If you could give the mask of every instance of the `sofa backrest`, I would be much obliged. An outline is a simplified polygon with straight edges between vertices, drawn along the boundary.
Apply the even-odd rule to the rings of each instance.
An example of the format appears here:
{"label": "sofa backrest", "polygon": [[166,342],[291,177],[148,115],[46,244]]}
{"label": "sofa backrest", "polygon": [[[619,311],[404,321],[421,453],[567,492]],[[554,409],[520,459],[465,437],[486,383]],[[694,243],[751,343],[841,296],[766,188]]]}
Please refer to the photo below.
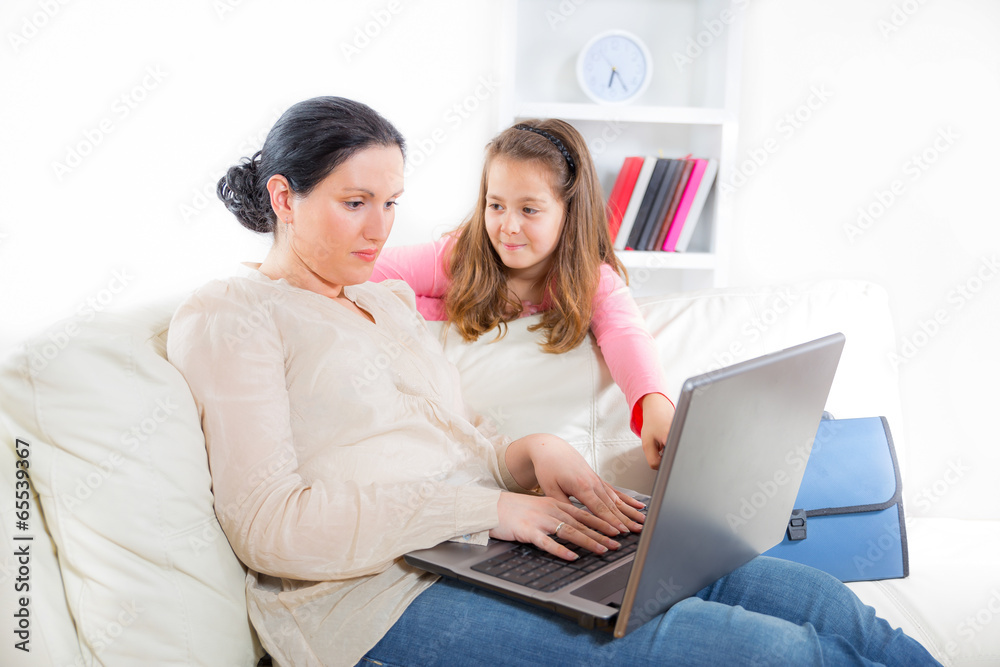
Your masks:
{"label": "sofa backrest", "polygon": [[[892,426],[901,465],[905,462],[897,375],[887,356],[894,348],[893,329],[885,290],[866,281],[832,280],[784,286],[704,290],[639,299],[639,307],[654,338],[669,382],[668,395],[675,401],[686,378],[839,331],[845,334],[847,341],[826,408],[836,417],[886,416]],[[434,323],[450,359],[459,368],[465,400],[473,410],[489,418],[497,430],[513,437],[532,432],[551,432],[568,439],[610,483],[648,492],[655,474],[646,464],[637,438],[628,427],[628,412],[624,396],[614,383],[592,336],[578,349],[562,355],[547,355],[538,348],[538,334],[527,329],[538,321],[537,315],[510,323],[507,335],[498,343],[489,335],[469,345],[444,323]]]}

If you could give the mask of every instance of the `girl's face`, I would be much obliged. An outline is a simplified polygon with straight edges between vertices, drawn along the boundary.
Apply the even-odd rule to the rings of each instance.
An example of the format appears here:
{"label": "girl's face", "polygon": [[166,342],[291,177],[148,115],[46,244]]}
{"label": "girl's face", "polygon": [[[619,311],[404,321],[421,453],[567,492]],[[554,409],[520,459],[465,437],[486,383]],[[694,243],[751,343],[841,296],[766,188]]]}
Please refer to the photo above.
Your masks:
{"label": "girl's face", "polygon": [[528,162],[497,158],[492,161],[488,169],[485,220],[486,230],[492,244],[512,277],[533,282],[545,276],[548,270],[564,224],[565,206],[553,187],[553,175],[542,165],[533,161]]}
{"label": "girl's face", "polygon": [[392,228],[395,212],[395,203],[403,188],[403,158],[398,147],[377,146],[361,150],[336,168],[303,197],[290,196],[288,203],[292,224],[288,225],[289,236],[285,260],[308,289],[337,296],[343,286],[362,283],[370,278],[377,257]]}

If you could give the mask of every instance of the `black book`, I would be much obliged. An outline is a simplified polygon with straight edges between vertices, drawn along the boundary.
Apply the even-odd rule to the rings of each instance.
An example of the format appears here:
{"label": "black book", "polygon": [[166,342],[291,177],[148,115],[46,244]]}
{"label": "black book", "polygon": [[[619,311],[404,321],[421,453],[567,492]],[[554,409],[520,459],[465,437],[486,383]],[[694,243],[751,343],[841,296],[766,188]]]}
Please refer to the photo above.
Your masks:
{"label": "black book", "polygon": [[677,180],[683,170],[683,160],[669,159],[669,165],[655,197],[654,205],[650,213],[650,224],[646,225],[636,250],[651,250],[654,241],[662,225],[676,187]]}
{"label": "black book", "polygon": [[670,159],[658,158],[656,162],[648,184],[636,216],[635,222],[628,238],[627,247],[636,250],[641,250],[643,246],[637,245],[650,221],[652,211],[655,205],[655,199],[668,169]]}

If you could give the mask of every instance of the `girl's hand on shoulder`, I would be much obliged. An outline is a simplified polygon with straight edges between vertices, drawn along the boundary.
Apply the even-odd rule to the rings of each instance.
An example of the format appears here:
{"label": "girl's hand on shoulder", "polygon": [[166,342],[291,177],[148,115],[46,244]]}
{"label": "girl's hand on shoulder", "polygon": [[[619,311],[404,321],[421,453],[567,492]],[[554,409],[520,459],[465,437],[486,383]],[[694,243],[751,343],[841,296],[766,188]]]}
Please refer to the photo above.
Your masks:
{"label": "girl's hand on shoulder", "polygon": [[648,463],[652,469],[657,470],[660,464],[663,449],[666,443],[668,434],[671,427],[675,411],[674,407],[666,397],[657,393],[646,394],[641,400],[642,404],[642,420],[641,439],[643,451]]}
{"label": "girl's hand on shoulder", "polygon": [[568,548],[555,541],[556,537],[599,554],[605,553],[610,549],[616,549],[621,546],[610,538],[590,528],[587,523],[590,513],[571,504],[554,499],[504,491],[498,502],[499,525],[488,532],[491,538],[532,544],[549,553],[568,560],[574,560],[579,557]]}
{"label": "girl's hand on shoulder", "polygon": [[572,497],[584,505],[589,511],[582,520],[586,525],[607,535],[641,531],[644,516],[639,510],[644,504],[630,496],[615,489],[600,478],[578,451],[561,438],[546,434],[536,434],[531,441],[530,454],[539,488],[546,496],[565,503]]}

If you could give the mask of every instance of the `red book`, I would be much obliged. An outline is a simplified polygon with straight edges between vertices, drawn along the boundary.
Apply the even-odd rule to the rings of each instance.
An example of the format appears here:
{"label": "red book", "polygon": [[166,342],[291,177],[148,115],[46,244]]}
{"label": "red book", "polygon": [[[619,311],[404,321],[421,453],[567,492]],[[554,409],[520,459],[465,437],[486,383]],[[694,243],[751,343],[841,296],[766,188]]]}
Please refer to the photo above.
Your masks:
{"label": "red book", "polygon": [[625,211],[631,198],[644,158],[640,157],[626,157],[613,186],[607,205],[607,213],[610,236],[613,242],[619,231]]}

